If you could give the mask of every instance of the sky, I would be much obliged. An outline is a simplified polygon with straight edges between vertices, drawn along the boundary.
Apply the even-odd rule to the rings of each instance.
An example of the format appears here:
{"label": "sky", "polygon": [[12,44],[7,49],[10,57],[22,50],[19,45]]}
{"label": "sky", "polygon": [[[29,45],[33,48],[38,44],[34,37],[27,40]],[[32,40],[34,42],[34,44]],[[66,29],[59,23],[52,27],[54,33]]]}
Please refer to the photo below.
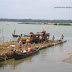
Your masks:
{"label": "sky", "polygon": [[4,18],[17,19],[43,19],[48,20],[48,19],[50,20],[59,19],[57,20],[61,19],[68,20],[72,20],[72,0],[0,0],[0,18]]}

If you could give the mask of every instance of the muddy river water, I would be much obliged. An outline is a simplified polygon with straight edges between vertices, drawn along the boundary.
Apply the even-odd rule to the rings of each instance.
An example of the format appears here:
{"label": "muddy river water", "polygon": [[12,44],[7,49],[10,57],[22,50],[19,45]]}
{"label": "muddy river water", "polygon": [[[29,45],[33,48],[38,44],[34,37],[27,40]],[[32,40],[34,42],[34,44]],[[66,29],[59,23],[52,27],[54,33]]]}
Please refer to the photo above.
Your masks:
{"label": "muddy river water", "polygon": [[67,42],[65,43],[50,47],[47,48],[39,51],[39,53],[35,55],[24,59],[18,60],[11,59],[3,62],[0,62],[0,72],[72,72],[72,56],[67,54],[67,52],[71,52],[72,50],[72,26],[62,26],[46,25],[40,25],[36,24],[38,25],[33,24],[35,25],[31,24],[19,24],[16,22],[0,22],[0,43],[4,41],[5,42],[12,40],[17,40],[16,38],[12,37],[12,34],[15,28],[16,32],[16,34],[27,33],[32,32],[36,33],[37,32],[41,32],[44,28],[46,31],[46,32],[50,33],[50,38],[51,40],[53,35],[55,36],[55,40],[61,39],[60,38],[63,33],[64,37],[64,40],[67,40]]}

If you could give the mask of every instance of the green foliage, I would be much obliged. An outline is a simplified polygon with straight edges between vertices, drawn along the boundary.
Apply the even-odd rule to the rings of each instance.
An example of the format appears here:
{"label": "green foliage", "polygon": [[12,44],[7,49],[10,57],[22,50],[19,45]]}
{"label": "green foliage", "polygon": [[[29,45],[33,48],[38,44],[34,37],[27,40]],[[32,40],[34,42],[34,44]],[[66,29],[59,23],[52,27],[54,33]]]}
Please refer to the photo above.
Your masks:
{"label": "green foliage", "polygon": [[58,24],[53,24],[56,25]]}
{"label": "green foliage", "polygon": [[35,24],[37,23],[32,23],[27,22],[23,23],[18,23],[21,24]]}
{"label": "green foliage", "polygon": [[72,25],[70,24],[57,24],[60,25]]}
{"label": "green foliage", "polygon": [[72,25],[72,24],[67,24],[62,23],[58,24],[53,24],[56,25],[62,25],[67,26]]}

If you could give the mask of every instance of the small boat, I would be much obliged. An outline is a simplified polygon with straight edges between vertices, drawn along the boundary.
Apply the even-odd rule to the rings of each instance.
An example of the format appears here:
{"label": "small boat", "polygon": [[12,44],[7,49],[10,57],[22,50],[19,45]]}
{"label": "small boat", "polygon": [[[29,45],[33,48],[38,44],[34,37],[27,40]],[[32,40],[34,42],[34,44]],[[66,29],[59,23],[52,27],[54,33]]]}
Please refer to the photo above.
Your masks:
{"label": "small boat", "polygon": [[18,37],[20,35],[12,34],[13,37]]}
{"label": "small boat", "polygon": [[13,34],[12,32],[12,36],[14,37],[18,37],[20,35],[16,35],[16,31],[15,29]]}
{"label": "small boat", "polygon": [[26,58],[35,54],[39,52],[39,48],[35,48],[33,52],[27,53],[22,53],[15,51],[14,52],[14,59],[17,60],[21,59]]}

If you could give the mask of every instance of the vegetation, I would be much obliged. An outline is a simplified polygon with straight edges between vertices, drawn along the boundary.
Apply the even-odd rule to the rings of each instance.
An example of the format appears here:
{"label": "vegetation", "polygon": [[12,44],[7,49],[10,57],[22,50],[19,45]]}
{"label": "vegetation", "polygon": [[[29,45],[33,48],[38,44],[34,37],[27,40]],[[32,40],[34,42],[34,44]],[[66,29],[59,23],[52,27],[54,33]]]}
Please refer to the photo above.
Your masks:
{"label": "vegetation", "polygon": [[29,22],[24,22],[22,23],[17,23],[20,24],[37,24],[35,23],[30,22],[32,23]]}
{"label": "vegetation", "polygon": [[0,21],[4,21],[11,22],[24,22],[37,23],[47,23],[45,24],[50,23],[72,23],[72,20],[45,20],[33,19],[6,19],[0,18]]}
{"label": "vegetation", "polygon": [[62,23],[58,24],[57,23],[53,25],[63,25],[67,26],[72,25],[72,24],[66,24]]}
{"label": "vegetation", "polygon": [[17,23],[20,24],[47,24],[49,23],[44,23],[32,22],[24,22],[22,23]]}
{"label": "vegetation", "polygon": [[0,18],[0,22],[1,21],[14,22],[22,22],[18,24],[39,24],[52,25],[66,25],[64,26],[72,25],[71,22],[72,24],[72,20],[45,20],[33,19],[4,19]]}

